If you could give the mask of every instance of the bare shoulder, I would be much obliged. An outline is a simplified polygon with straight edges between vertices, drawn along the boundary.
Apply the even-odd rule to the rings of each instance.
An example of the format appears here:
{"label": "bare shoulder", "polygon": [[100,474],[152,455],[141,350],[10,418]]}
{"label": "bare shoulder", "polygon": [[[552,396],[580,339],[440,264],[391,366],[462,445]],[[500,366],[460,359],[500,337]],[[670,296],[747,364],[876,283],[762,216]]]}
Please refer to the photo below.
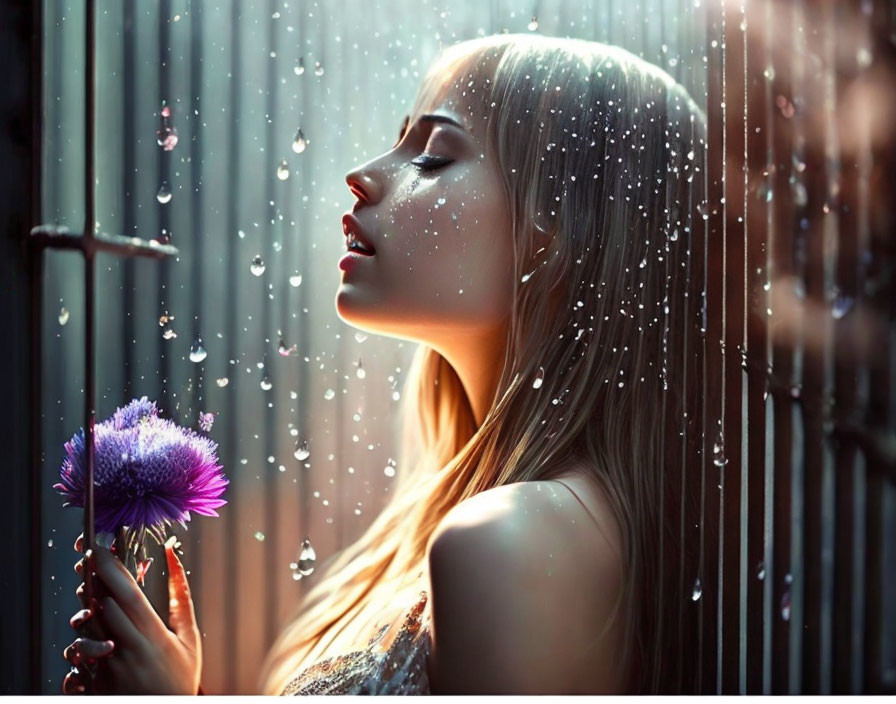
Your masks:
{"label": "bare shoulder", "polygon": [[593,693],[618,691],[620,684],[615,658],[619,649],[619,630],[610,619],[621,588],[622,569],[618,532],[597,489],[570,476],[563,479],[576,493],[554,481],[525,482],[490,489],[463,502],[450,511],[435,532],[429,551],[430,587],[433,610],[433,647],[430,666],[434,693]]}

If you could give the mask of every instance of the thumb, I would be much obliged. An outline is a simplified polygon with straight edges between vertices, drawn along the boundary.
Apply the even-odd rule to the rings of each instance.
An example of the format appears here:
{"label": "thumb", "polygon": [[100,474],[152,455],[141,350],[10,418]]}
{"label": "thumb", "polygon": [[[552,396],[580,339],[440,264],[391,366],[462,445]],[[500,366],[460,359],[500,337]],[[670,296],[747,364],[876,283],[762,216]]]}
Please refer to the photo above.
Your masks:
{"label": "thumb", "polygon": [[173,630],[178,637],[187,647],[196,652],[199,646],[199,631],[189,586],[184,568],[172,545],[166,545],[165,549],[169,575],[168,579],[169,595],[170,622]]}

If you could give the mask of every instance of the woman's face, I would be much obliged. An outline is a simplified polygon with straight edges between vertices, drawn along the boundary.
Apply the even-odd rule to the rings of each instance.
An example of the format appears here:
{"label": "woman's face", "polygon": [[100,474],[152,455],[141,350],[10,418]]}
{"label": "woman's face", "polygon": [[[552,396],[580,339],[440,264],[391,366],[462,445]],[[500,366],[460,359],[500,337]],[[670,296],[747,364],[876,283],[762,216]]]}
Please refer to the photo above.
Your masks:
{"label": "woman's face", "polygon": [[352,326],[426,343],[438,348],[465,334],[493,333],[507,324],[512,303],[513,257],[511,223],[500,173],[485,147],[486,117],[465,107],[462,94],[471,78],[463,69],[436,73],[439,82],[427,84],[414,114],[409,116],[393,149],[352,170],[345,179],[357,200],[351,213],[343,217],[344,232],[355,232],[376,251],[372,256],[351,255],[350,261],[341,263],[341,284],[335,297],[338,315]]}

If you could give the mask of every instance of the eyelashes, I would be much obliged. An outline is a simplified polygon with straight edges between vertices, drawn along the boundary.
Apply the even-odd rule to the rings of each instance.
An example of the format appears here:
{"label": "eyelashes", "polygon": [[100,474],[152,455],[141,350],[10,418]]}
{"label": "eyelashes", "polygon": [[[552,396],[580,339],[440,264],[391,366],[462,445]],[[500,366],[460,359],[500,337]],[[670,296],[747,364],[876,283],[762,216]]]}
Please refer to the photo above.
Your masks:
{"label": "eyelashes", "polygon": [[453,160],[448,158],[429,155],[424,153],[411,160],[411,164],[412,164],[422,171],[435,171],[453,162]]}

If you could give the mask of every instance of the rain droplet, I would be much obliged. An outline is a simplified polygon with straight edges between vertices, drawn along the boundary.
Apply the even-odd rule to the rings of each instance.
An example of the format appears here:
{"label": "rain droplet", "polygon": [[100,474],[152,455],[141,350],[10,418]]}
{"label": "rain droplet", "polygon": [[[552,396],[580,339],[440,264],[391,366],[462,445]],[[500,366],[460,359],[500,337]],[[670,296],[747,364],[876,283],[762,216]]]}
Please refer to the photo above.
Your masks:
{"label": "rain droplet", "polygon": [[69,312],[67,308],[63,307],[60,310],[58,317],[58,321],[61,326],[65,326],[69,319]]}
{"label": "rain droplet", "polygon": [[288,346],[285,340],[281,337],[278,347],[278,352],[281,356],[286,357],[297,351],[297,345]]}
{"label": "rain droplet", "polygon": [[762,561],[760,561],[757,566],[756,574],[756,578],[760,581],[764,580],[766,573],[765,563]]}
{"label": "rain droplet", "polygon": [[261,276],[265,271],[266,267],[264,261],[260,255],[256,255],[253,259],[250,265],[250,270],[253,275],[257,276]]}
{"label": "rain droplet", "polygon": [[163,104],[160,115],[161,117],[160,127],[157,131],[157,144],[165,151],[171,151],[176,145],[178,141],[177,131],[170,123],[169,119],[171,115],[170,107]]}
{"label": "rain droplet", "polygon": [[539,367],[539,369],[533,382],[532,387],[534,389],[539,389],[542,385],[544,377],[544,371],[543,367]]}
{"label": "rain droplet", "polygon": [[294,453],[295,458],[300,461],[304,461],[310,457],[310,452],[308,448],[307,441],[303,441],[300,447],[297,443]]}
{"label": "rain droplet", "polygon": [[305,539],[302,544],[302,546],[297,564],[297,571],[303,576],[309,576],[314,570],[316,558],[316,554],[309,540]]}
{"label": "rain droplet", "polygon": [[526,283],[531,277],[535,272],[534,271],[529,273],[525,274],[521,277],[521,283]]}
{"label": "rain droplet", "polygon": [[267,391],[271,390],[272,386],[272,383],[267,376],[264,376],[260,382],[260,386],[262,390]]}
{"label": "rain droplet", "polygon": [[172,197],[172,194],[168,187],[167,183],[163,182],[158,191],[156,196],[158,203],[165,204],[171,201]]}
{"label": "rain droplet", "polygon": [[322,76],[324,73],[324,68],[319,61],[315,63],[315,67],[314,72],[316,76]]}
{"label": "rain droplet", "polygon": [[298,61],[298,64],[293,68],[295,75],[300,75],[304,74],[305,70],[304,61],[301,56]]}
{"label": "rain droplet", "polygon": [[728,460],[724,454],[724,444],[721,439],[713,444],[713,464],[718,467],[721,468],[728,464]]}
{"label": "rain droplet", "polygon": [[702,594],[702,586],[701,579],[697,578],[693,586],[691,597],[691,600],[695,602],[701,598]]}
{"label": "rain droplet", "polygon": [[361,359],[359,357],[357,364],[356,377],[363,380],[366,376],[366,372],[362,365]]}
{"label": "rain droplet", "polygon": [[527,26],[528,30],[533,32],[537,30],[539,26],[538,22],[537,17],[533,16]]}
{"label": "rain droplet", "polygon": [[276,174],[278,179],[282,181],[288,179],[290,174],[288,164],[286,160],[282,160],[279,164],[277,168]]}
{"label": "rain droplet", "polygon": [[354,338],[358,343],[362,343],[368,338],[367,334],[359,331],[354,334]]}
{"label": "rain droplet", "polygon": [[159,317],[159,327],[163,327],[173,320],[174,320],[174,316],[169,314],[167,313]]}
{"label": "rain droplet", "polygon": [[221,377],[216,380],[216,383],[218,387],[222,388],[226,387],[229,383],[229,378],[227,377]]}
{"label": "rain droplet", "polygon": [[199,363],[206,359],[207,353],[202,344],[201,339],[198,338],[191,348],[189,356],[190,360],[195,363]]}
{"label": "rain droplet", "polygon": [[838,320],[843,318],[852,308],[854,303],[854,299],[848,295],[840,294],[834,300],[832,308],[832,314],[834,318]]}
{"label": "rain droplet", "polygon": [[687,154],[686,156],[688,160],[693,160],[695,155],[695,152],[692,150],[690,150]]}
{"label": "rain droplet", "polygon": [[298,274],[294,274],[289,278],[289,282],[292,287],[297,287],[301,285],[302,281],[302,276]]}
{"label": "rain droplet", "polygon": [[264,533],[260,531],[256,531],[254,535],[255,539],[260,542],[264,541],[265,537]]}
{"label": "rain droplet", "polygon": [[678,228],[675,228],[672,232],[669,237],[670,241],[677,241],[679,237],[679,233]]}
{"label": "rain droplet", "polygon": [[332,400],[335,396],[335,392],[332,388],[328,388],[325,392],[323,397],[327,400]]}
{"label": "rain droplet", "polygon": [[646,268],[647,264],[647,260],[646,257],[641,260],[639,264],[639,268],[642,269]]}
{"label": "rain droplet", "polygon": [[165,330],[162,334],[163,339],[168,340],[174,339],[178,336],[175,331],[169,328]]}
{"label": "rain droplet", "polygon": [[781,616],[784,621],[789,621],[791,616],[791,599],[790,590],[788,586],[785,590],[781,598]]}
{"label": "rain droplet", "polygon": [[305,151],[307,145],[307,141],[305,137],[301,128],[299,128],[294,138],[292,145],[292,149],[294,153],[299,154]]}

